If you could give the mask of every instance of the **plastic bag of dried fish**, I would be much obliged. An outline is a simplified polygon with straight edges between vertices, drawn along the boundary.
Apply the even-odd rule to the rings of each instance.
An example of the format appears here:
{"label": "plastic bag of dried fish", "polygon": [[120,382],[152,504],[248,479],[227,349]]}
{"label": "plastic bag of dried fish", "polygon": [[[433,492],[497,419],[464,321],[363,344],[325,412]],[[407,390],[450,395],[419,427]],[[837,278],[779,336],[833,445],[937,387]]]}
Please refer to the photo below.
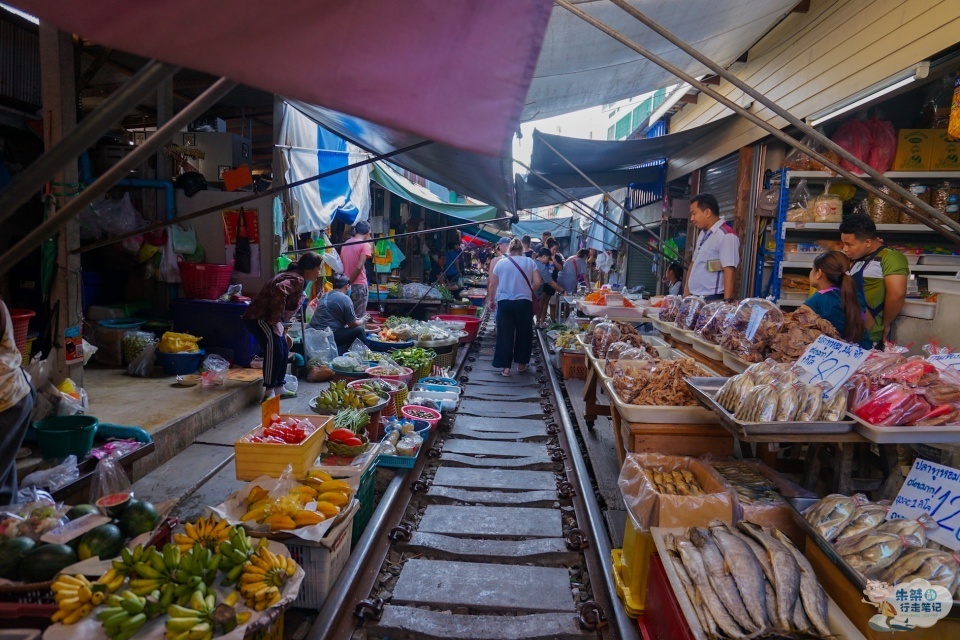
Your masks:
{"label": "plastic bag of dried fish", "polygon": [[680,469],[671,471],[658,467],[648,468],[643,469],[645,475],[661,494],[670,495],[692,496],[703,495],[704,493],[699,481],[693,473],[686,469]]}
{"label": "plastic bag of dried fish", "polygon": [[869,530],[873,530],[883,522],[889,509],[889,504],[869,502],[858,505],[854,512],[853,517],[846,527],[839,534],[836,539],[837,542],[849,538],[855,537]]}
{"label": "plastic bag of dried fish", "polygon": [[723,407],[731,412],[737,407],[741,400],[748,391],[755,386],[753,374],[746,372],[727,379],[716,395],[716,401]]}
{"label": "plastic bag of dried fish", "polygon": [[776,396],[777,388],[772,384],[756,385],[748,391],[742,402],[737,408],[734,416],[736,420],[743,422],[771,422],[776,412]]}
{"label": "plastic bag of dried fish", "polygon": [[881,532],[892,533],[898,535],[912,535],[918,538],[924,546],[928,544],[927,538],[929,533],[939,528],[939,526],[933,518],[927,514],[922,514],[914,519],[903,519],[887,520],[877,525],[876,530]]}
{"label": "plastic bag of dried fish", "polygon": [[769,371],[777,364],[774,360],[768,358],[764,360],[751,365],[744,371],[752,374],[756,377],[762,373]]}
{"label": "plastic bag of dried fish", "polygon": [[[834,541],[853,518],[860,500],[838,494],[830,494],[803,512],[804,517],[818,532],[825,540]],[[867,502],[866,496],[862,496],[862,501]],[[858,499],[862,495],[858,493]]]}
{"label": "plastic bag of dried fish", "polygon": [[804,422],[808,422],[816,420],[821,413],[823,389],[817,385],[809,385],[802,383],[798,383],[799,409],[796,416],[796,420]]}
{"label": "plastic bag of dried fish", "polygon": [[892,586],[909,582],[915,579],[927,579],[931,584],[944,587],[952,594],[957,591],[958,580],[960,580],[960,558],[955,554],[938,550],[917,548],[907,550],[892,564],[878,575],[880,580]]}
{"label": "plastic bag of dried fish", "polygon": [[907,548],[922,548],[922,542],[918,537],[911,535],[905,536],[873,530],[868,530],[856,536],[839,541],[835,545],[836,552],[845,559],[852,568],[864,575],[875,574],[893,564]]}
{"label": "plastic bag of dried fish", "polygon": [[823,404],[818,420],[822,421],[835,422],[842,420],[845,415],[847,406],[847,395],[843,390],[839,390],[832,398]]}
{"label": "plastic bag of dried fish", "polygon": [[794,384],[789,384],[785,386],[778,386],[777,397],[777,408],[775,418],[776,422],[786,422],[794,420],[800,408],[800,397],[797,389]]}

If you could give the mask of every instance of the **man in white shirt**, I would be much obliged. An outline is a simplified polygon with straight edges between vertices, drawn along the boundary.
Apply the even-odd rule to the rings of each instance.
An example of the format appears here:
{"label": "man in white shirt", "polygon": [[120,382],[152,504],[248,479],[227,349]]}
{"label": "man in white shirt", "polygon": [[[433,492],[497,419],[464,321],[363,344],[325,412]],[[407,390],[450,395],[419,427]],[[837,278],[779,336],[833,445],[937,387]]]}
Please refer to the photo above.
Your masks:
{"label": "man in white shirt", "polygon": [[734,300],[735,273],[740,261],[740,242],[732,227],[719,217],[719,204],[716,198],[709,194],[699,194],[691,199],[690,208],[690,218],[699,231],[693,255],[692,265],[689,270],[684,288],[684,294],[702,296],[708,300]]}

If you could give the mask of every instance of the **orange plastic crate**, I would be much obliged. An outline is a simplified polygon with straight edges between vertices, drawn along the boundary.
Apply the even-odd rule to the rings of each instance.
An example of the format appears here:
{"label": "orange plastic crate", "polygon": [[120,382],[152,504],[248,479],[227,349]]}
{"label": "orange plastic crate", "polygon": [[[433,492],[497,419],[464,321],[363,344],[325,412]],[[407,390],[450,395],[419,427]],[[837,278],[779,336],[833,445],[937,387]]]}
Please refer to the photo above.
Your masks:
{"label": "orange plastic crate", "polygon": [[[281,417],[290,417],[300,419],[308,419],[318,428],[300,444],[284,444],[245,442],[242,438],[235,442],[235,451],[236,479],[244,481],[251,481],[261,476],[280,477],[287,465],[292,465],[294,477],[303,479],[321,452],[326,436],[326,426],[332,420],[331,416],[291,414],[281,414]],[[262,425],[250,432],[260,429]]]}
{"label": "orange plastic crate", "polygon": [[586,357],[584,353],[580,352],[561,350],[560,355],[561,372],[564,379],[585,379],[587,371]]}

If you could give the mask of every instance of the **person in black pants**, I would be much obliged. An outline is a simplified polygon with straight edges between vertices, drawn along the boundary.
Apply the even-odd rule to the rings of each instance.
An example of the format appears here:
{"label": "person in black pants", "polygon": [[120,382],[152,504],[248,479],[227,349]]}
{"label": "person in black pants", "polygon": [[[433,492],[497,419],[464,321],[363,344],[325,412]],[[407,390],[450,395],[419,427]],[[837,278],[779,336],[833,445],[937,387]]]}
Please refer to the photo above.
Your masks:
{"label": "person in black pants", "polygon": [[320,256],[312,252],[305,252],[299,259],[269,281],[256,296],[242,316],[248,329],[254,336],[264,351],[263,382],[265,389],[265,399],[282,394],[289,352],[289,347],[282,323],[291,320],[302,304],[307,282],[314,282],[319,276],[323,264]]}
{"label": "person in black pants", "polygon": [[531,358],[533,333],[533,299],[538,295],[543,283],[534,260],[523,255],[523,245],[519,239],[515,238],[510,241],[507,253],[493,268],[488,285],[488,308],[497,312],[497,332],[493,363],[494,367],[500,369],[503,376],[510,376],[512,363],[518,363],[518,371],[525,371]]}
{"label": "person in black pants", "polygon": [[349,279],[341,274],[335,274],[331,280],[333,289],[324,295],[318,303],[313,317],[310,322],[311,327],[321,329],[326,328],[332,331],[340,355],[346,352],[356,339],[363,339],[365,332],[365,323],[369,316],[356,317],[353,303],[349,295],[351,284]]}

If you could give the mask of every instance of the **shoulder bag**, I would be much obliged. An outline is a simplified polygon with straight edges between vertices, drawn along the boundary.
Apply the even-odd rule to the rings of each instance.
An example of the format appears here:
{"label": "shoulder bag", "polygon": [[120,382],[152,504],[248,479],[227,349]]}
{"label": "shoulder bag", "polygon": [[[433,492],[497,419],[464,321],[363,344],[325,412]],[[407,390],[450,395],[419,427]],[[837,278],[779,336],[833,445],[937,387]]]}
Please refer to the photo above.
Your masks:
{"label": "shoulder bag", "polygon": [[539,296],[533,288],[531,283],[523,269],[515,262],[511,256],[506,256],[507,258],[518,270],[530,289],[533,312],[535,316],[539,314],[540,310],[540,301]]}

